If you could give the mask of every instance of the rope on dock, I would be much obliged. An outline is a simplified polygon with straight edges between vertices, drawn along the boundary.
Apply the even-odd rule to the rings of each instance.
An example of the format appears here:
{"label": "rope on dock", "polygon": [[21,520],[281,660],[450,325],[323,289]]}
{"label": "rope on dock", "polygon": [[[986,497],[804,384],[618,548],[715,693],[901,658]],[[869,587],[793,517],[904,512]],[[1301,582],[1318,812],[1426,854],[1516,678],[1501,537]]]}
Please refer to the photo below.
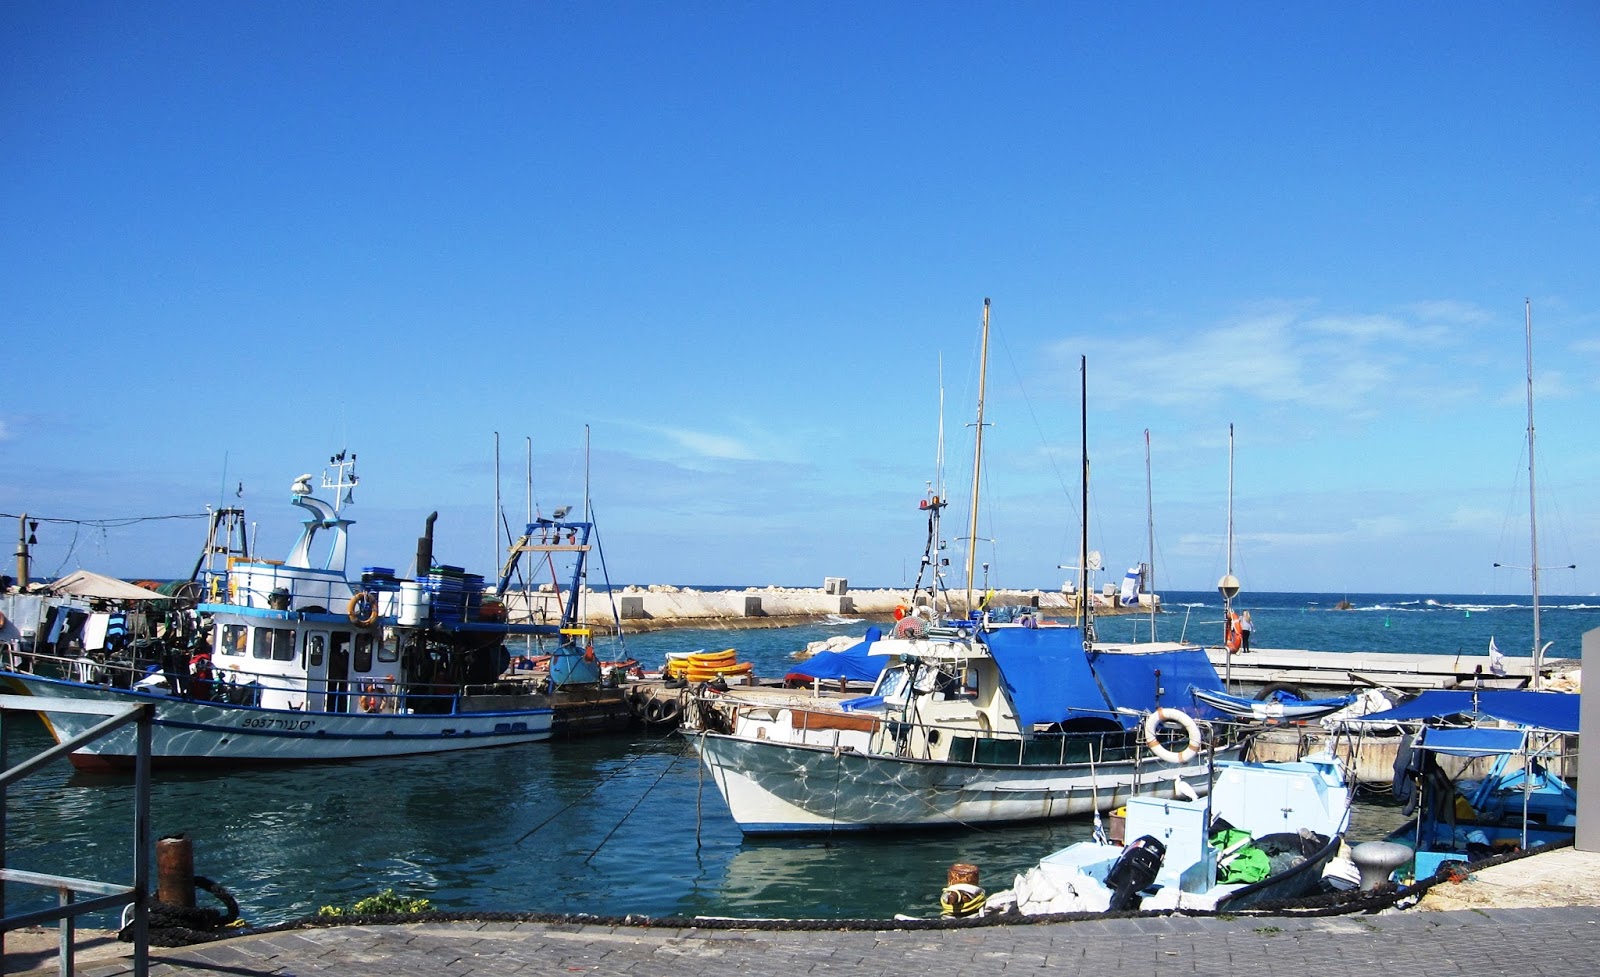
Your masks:
{"label": "rope on dock", "polygon": [[[526,912],[430,912],[407,914],[313,916],[261,928],[235,929],[222,933],[176,925],[157,928],[152,915],[151,943],[162,946],[179,946],[231,937],[335,926],[395,926],[425,923],[528,923],[693,930],[810,931],[856,931],[923,930],[1064,923],[1107,919],[1154,918],[1171,915],[1195,917],[1320,917],[1377,912],[1402,904],[1413,905],[1426,891],[1442,883],[1453,882],[1472,872],[1566,847],[1572,843],[1563,841],[1495,856],[1452,869],[1453,862],[1444,863],[1433,877],[1402,886],[1391,882],[1371,890],[1335,893],[1246,910],[1165,912],[1161,911],[1082,912],[1041,915],[1001,915],[943,918],[750,919],[730,917],[699,917]],[[125,929],[121,939],[131,939]]]}
{"label": "rope on dock", "polygon": [[[195,889],[209,892],[225,905],[225,911],[207,907],[189,907],[152,900],[147,912],[149,943],[154,946],[177,947],[214,941],[240,935],[241,931],[232,927],[239,917],[239,904],[227,888],[203,876],[194,876]],[[125,923],[118,933],[118,940],[132,943],[133,924],[128,918],[132,913],[124,913]]]}

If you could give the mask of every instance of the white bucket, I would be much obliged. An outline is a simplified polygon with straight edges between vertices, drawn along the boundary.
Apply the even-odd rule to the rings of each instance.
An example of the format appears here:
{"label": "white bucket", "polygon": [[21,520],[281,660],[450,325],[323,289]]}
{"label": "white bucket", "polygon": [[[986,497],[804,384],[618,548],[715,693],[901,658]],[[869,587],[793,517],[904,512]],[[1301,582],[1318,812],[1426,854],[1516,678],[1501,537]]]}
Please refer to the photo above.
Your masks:
{"label": "white bucket", "polygon": [[420,582],[408,581],[400,583],[400,608],[397,617],[399,624],[403,626],[416,626],[425,622],[429,615],[429,594]]}

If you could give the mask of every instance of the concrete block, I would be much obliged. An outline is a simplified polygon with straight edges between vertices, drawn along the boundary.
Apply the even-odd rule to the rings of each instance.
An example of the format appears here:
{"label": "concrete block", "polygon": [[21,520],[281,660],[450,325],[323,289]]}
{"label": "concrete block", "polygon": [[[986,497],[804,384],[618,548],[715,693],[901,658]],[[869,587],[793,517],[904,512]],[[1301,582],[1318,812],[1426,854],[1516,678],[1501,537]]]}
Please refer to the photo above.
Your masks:
{"label": "concrete block", "polygon": [[749,617],[757,617],[764,616],[765,613],[762,606],[762,599],[760,596],[746,595],[744,599],[744,616]]}
{"label": "concrete block", "polygon": [[622,596],[619,601],[619,613],[621,618],[625,620],[634,620],[643,619],[647,617],[644,607],[644,596]]}

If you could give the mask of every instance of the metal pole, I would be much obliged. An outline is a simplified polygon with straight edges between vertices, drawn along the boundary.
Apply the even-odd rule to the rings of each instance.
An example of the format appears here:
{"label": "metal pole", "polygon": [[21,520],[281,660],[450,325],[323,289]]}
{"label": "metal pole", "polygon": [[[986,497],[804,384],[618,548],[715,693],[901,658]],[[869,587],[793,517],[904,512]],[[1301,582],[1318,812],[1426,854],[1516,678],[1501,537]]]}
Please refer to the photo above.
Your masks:
{"label": "metal pole", "polygon": [[1530,565],[1533,617],[1532,686],[1535,691],[1541,688],[1542,651],[1541,647],[1539,569],[1535,476],[1535,444],[1532,335],[1531,330],[1531,300],[1525,298],[1525,316],[1527,400],[1527,428],[1530,508],[1529,519],[1531,538],[1531,556]]}
{"label": "metal pole", "polygon": [[980,356],[980,372],[978,392],[969,538],[965,567],[966,609],[969,615],[973,609],[973,590],[975,566],[975,552],[978,541],[978,514],[984,421],[983,421],[986,386],[986,368],[990,313],[990,299],[985,297],[982,318],[982,338]]}

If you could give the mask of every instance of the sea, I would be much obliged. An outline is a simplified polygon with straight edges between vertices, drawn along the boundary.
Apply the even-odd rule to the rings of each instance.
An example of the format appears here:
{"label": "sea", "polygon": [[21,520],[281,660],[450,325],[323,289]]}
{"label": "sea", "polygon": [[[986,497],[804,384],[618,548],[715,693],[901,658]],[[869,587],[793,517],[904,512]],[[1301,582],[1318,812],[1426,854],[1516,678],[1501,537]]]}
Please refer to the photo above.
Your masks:
{"label": "sea", "polygon": [[[281,923],[391,890],[447,911],[762,918],[886,918],[898,913],[932,916],[950,864],[976,864],[984,886],[997,891],[1045,854],[1091,835],[1090,820],[953,830],[760,839],[744,839],[680,736],[636,731],[456,754],[228,773],[158,772],[151,797],[155,835],[185,834],[193,843],[196,872],[230,889],[254,926]],[[1256,647],[1452,655],[1486,653],[1491,640],[1509,657],[1532,653],[1533,610],[1528,596],[1241,594],[1234,607],[1253,611]],[[133,785],[128,776],[82,774],[61,761],[6,789],[6,867],[89,879],[132,881]],[[806,644],[839,635],[861,635],[870,622],[844,618],[798,627],[740,630],[671,630],[609,638],[598,650],[607,659],[632,657],[654,667],[670,652],[733,647],[764,676],[779,677]],[[1550,657],[1579,657],[1583,633],[1600,627],[1600,598],[1546,597],[1541,600],[1541,636]],[[1167,593],[1154,629],[1161,640],[1219,641],[1223,609],[1217,593]],[[1353,820],[1352,841],[1379,838],[1401,819],[1383,791],[1362,795]],[[11,764],[51,742],[35,717],[10,715],[5,722]],[[1105,639],[1149,639],[1149,615],[1099,617],[1097,631]],[[4,893],[8,913],[53,904],[55,893],[13,884]],[[114,927],[112,918],[100,915],[85,925]]]}

